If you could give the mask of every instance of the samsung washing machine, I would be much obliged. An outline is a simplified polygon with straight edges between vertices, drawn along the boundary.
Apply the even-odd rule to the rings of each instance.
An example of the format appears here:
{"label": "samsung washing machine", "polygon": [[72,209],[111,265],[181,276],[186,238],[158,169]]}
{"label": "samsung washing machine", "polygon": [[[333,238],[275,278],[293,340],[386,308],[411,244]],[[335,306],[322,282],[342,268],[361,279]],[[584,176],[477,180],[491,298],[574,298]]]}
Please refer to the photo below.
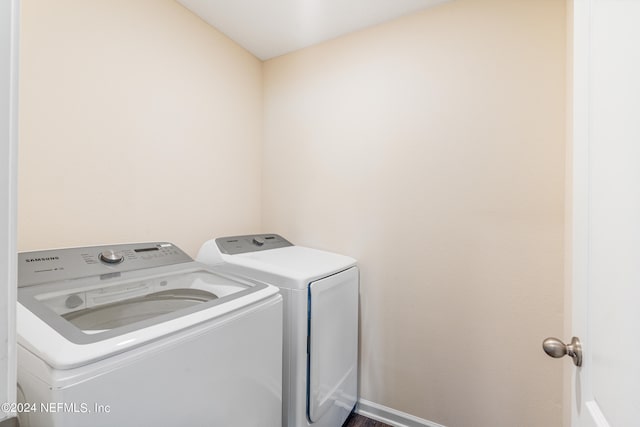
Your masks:
{"label": "samsung washing machine", "polygon": [[17,323],[19,416],[21,426],[41,427],[112,426],[277,426],[281,424],[282,298],[275,287],[249,279],[230,278],[196,262],[171,243],[161,242],[39,251],[19,254]]}
{"label": "samsung washing machine", "polygon": [[218,271],[247,279],[252,279],[279,287],[284,299],[283,384],[283,427],[315,426],[320,427],[341,427],[357,402],[358,316],[359,270],[354,259],[341,255],[294,245],[276,234],[255,235],[226,237],[208,241],[200,249],[197,260],[210,265]]}

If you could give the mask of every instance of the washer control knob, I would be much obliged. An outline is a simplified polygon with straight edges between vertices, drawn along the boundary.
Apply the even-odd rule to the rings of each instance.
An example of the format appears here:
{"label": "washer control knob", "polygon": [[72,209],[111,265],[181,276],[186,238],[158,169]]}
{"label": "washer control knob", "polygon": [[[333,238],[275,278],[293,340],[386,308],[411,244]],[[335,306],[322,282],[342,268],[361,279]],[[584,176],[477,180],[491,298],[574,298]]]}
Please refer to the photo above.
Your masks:
{"label": "washer control knob", "polygon": [[121,253],[111,250],[107,250],[100,253],[99,258],[102,261],[109,264],[116,264],[122,262],[124,259],[124,255]]}
{"label": "washer control knob", "polygon": [[263,238],[258,237],[254,237],[252,242],[257,246],[261,246],[264,245],[265,242]]}

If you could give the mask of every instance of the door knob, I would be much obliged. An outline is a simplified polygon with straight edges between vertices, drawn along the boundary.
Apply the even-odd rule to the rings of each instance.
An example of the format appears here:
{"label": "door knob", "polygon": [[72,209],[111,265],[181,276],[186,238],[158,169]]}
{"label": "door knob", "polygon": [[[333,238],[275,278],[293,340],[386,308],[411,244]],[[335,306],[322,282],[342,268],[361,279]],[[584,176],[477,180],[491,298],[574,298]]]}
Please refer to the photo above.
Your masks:
{"label": "door knob", "polygon": [[572,357],[574,365],[580,367],[582,364],[582,350],[580,340],[576,337],[572,337],[570,344],[565,344],[557,338],[549,337],[544,340],[542,345],[545,352],[551,357],[556,358],[560,358],[566,355]]}

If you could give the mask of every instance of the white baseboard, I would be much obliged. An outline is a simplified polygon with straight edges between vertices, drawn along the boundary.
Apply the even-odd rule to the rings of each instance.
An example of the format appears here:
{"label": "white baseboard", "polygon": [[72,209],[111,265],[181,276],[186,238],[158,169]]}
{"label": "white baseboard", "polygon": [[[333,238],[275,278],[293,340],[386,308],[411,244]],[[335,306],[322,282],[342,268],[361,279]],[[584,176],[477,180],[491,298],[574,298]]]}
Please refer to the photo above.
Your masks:
{"label": "white baseboard", "polygon": [[420,418],[379,404],[363,399],[359,399],[355,409],[355,412],[366,417],[376,420],[395,427],[445,427],[443,425]]}

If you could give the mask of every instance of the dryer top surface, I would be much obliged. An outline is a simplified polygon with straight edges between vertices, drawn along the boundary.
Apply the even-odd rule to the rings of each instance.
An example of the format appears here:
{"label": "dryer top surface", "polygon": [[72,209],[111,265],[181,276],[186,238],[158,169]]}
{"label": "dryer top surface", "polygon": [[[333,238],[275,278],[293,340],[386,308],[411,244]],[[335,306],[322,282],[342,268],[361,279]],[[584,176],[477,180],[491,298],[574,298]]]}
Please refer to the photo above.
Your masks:
{"label": "dryer top surface", "polygon": [[[228,264],[242,268],[252,278],[270,283],[274,277],[284,281],[290,285],[285,287],[306,287],[310,282],[347,269],[356,265],[356,260],[350,257],[315,249],[299,246],[290,246],[258,252],[252,252],[235,255],[222,255],[223,260]],[[280,281],[277,286],[283,286]]]}

